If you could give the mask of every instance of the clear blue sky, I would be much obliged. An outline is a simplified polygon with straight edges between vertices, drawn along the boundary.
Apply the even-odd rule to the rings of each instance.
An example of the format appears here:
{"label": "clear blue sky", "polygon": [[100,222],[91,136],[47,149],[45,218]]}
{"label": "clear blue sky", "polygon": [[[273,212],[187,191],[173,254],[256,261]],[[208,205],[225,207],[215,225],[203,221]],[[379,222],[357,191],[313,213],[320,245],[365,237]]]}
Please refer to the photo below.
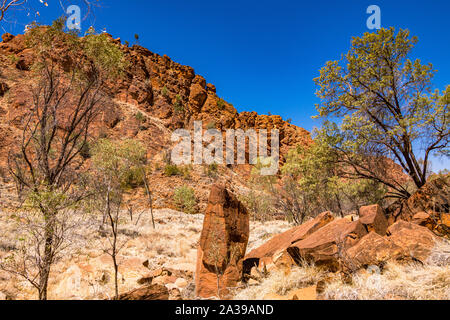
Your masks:
{"label": "clear blue sky", "polygon": [[[82,26],[85,31],[92,23],[99,31],[104,28],[115,37],[134,43],[134,34],[140,34],[140,44],[159,54],[166,54],[175,61],[193,67],[195,71],[217,86],[218,94],[233,104],[240,111],[248,110],[263,113],[269,112],[293,119],[293,123],[308,130],[319,124],[309,118],[315,114],[315,86],[312,80],[327,60],[337,59],[349,49],[351,36],[359,36],[368,31],[366,21],[369,15],[365,13],[368,6],[374,4],[381,7],[382,27],[407,28],[420,39],[412,56],[426,62],[431,62],[439,72],[435,78],[435,86],[441,90],[450,83],[450,43],[449,28],[450,0],[409,1],[351,0],[346,1],[328,0],[305,1],[231,0],[224,1],[214,0],[146,0],[102,0],[102,8],[95,10],[95,20],[84,21]],[[63,13],[56,0],[48,0],[49,6],[40,8],[40,22],[49,23]],[[5,31],[16,33],[23,31],[23,25],[2,24]],[[76,5],[80,0],[67,1]],[[39,8],[39,0],[34,0]],[[444,163],[435,166],[445,167]]]}

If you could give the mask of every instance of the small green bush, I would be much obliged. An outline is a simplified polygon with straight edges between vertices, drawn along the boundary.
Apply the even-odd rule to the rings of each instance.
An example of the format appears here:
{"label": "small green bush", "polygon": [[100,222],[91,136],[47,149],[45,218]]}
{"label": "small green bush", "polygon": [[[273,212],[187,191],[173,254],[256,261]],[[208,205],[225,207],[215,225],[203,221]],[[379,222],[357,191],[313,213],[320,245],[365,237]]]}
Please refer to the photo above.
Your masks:
{"label": "small green bush", "polygon": [[213,121],[209,122],[207,125],[207,127],[206,125],[207,130],[216,129],[216,123]]}
{"label": "small green bush", "polygon": [[164,86],[161,91],[161,94],[165,97],[167,98],[168,97],[168,93],[169,93],[167,88],[168,87]]}
{"label": "small green bush", "polygon": [[173,199],[178,209],[186,213],[192,214],[196,213],[197,200],[195,196],[195,190],[187,186],[183,186],[181,187],[176,189],[174,195]]}
{"label": "small green bush", "polygon": [[182,113],[184,110],[184,108],[182,104],[182,99],[180,95],[177,95],[176,100],[174,104],[174,108],[175,112],[180,113]]}
{"label": "small green bush", "polygon": [[190,165],[186,166],[185,166],[180,169],[182,170],[180,170],[185,180],[190,180],[191,178],[191,176],[192,166]]}
{"label": "small green bush", "polygon": [[91,158],[92,154],[91,153],[91,148],[89,142],[87,142],[83,144],[80,150],[80,154],[82,158],[86,160],[87,159]]}
{"label": "small green bush", "polygon": [[225,102],[221,97],[217,102],[217,106],[219,110],[224,110],[225,108]]}
{"label": "small green bush", "polygon": [[142,122],[145,118],[143,114],[141,113],[143,112],[138,111],[135,115],[135,117],[137,121]]}
{"label": "small green bush", "polygon": [[209,177],[215,177],[217,175],[218,171],[218,165],[217,163],[213,163],[209,165],[208,166],[205,173]]}
{"label": "small green bush", "polygon": [[181,170],[175,165],[169,164],[165,166],[164,170],[164,174],[169,177],[178,175],[182,174]]}

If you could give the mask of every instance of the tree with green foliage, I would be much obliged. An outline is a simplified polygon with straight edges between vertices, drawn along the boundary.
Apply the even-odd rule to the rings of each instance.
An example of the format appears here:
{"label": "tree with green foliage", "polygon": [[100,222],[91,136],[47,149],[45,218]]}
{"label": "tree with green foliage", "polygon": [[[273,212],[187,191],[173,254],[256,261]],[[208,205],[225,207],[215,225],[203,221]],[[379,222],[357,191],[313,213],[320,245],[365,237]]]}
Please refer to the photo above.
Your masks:
{"label": "tree with green foliage", "polygon": [[[65,237],[60,232],[67,231],[60,216],[69,208],[76,207],[87,195],[80,186],[83,166],[86,159],[83,154],[86,149],[91,125],[98,114],[98,108],[103,98],[106,80],[119,76],[125,65],[124,58],[120,50],[104,35],[91,34],[83,38],[71,33],[64,32],[64,19],[59,19],[50,26],[35,26],[26,35],[27,44],[35,54],[34,64],[31,69],[36,79],[31,89],[33,97],[22,124],[22,135],[19,147],[10,150],[8,160],[9,170],[16,183],[19,199],[26,204],[22,209],[30,213],[30,217],[35,217],[37,222],[29,221],[29,236],[35,241],[29,245],[40,249],[35,251],[35,259],[27,259],[26,263],[31,264],[15,271],[35,285],[39,295],[39,299],[46,300],[48,283],[51,267],[57,257]],[[66,48],[66,59],[69,63],[63,66],[58,48]],[[35,276],[30,276],[30,272],[35,272]]]}
{"label": "tree with green foliage", "polygon": [[109,227],[107,234],[109,247],[105,251],[112,259],[114,268],[115,298],[119,296],[118,279],[118,268],[119,264],[117,257],[126,242],[119,243],[119,229],[123,204],[124,194],[130,187],[130,176],[143,181],[144,175],[142,168],[146,162],[146,150],[139,142],[132,140],[126,140],[119,142],[115,142],[105,139],[101,139],[94,146],[92,152],[92,157],[93,167],[91,173],[95,207],[103,215],[101,229],[106,222]]}
{"label": "tree with green foliage", "polygon": [[357,211],[361,206],[381,202],[386,191],[382,184],[366,179],[353,180],[343,177],[341,168],[331,147],[317,137],[312,145],[308,146],[299,145],[296,149],[290,150],[285,164],[282,168],[282,174],[281,193],[284,199],[284,207],[292,216],[294,221],[301,224],[307,216],[314,216],[325,211],[330,211],[338,213],[342,216],[352,211]]}
{"label": "tree with green foliage", "polygon": [[192,214],[196,213],[197,202],[197,198],[196,198],[194,189],[191,188],[185,185],[181,187],[176,189],[173,198],[176,205],[179,210],[181,210],[186,213]]}
{"label": "tree with green foliage", "polygon": [[317,95],[322,101],[317,105],[318,117],[324,120],[324,125],[321,135],[335,153],[335,161],[340,164],[347,179],[369,179],[383,184],[389,188],[392,197],[402,198],[409,197],[410,193],[403,184],[395,179],[390,179],[383,158],[388,157],[395,161],[409,176],[417,188],[422,187],[426,182],[431,156],[436,153],[449,157],[449,119],[450,85],[442,93],[438,90],[433,91],[432,82],[435,71],[431,64],[423,65],[420,60],[413,61],[408,57],[417,41],[417,37],[411,37],[408,30],[400,30],[396,34],[394,28],[379,30],[375,33],[366,33],[361,37],[354,37],[349,52],[338,61],[329,61],[320,71],[320,76],[314,79],[318,87]]}

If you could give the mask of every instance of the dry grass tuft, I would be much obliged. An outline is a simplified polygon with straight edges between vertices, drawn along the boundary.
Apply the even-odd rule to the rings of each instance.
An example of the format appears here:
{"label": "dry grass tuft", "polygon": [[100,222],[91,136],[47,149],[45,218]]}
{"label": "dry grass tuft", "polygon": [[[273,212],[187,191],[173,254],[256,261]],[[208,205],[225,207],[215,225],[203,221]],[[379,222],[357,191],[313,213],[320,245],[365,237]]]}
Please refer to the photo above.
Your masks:
{"label": "dry grass tuft", "polygon": [[288,294],[291,290],[309,287],[315,284],[325,276],[326,272],[310,264],[304,264],[302,267],[296,268],[287,276],[282,271],[273,273],[267,278],[263,280],[261,284],[257,286],[249,286],[237,293],[235,297],[236,300],[263,300],[266,295],[275,293],[282,296]]}
{"label": "dry grass tuft", "polygon": [[360,272],[354,275],[352,285],[346,285],[338,279],[329,284],[325,289],[324,296],[327,299],[344,300],[390,300],[395,299],[418,300],[450,300],[450,242],[442,240],[437,244],[426,264],[422,265],[418,264],[411,264],[401,265],[393,263],[388,263],[381,274],[370,274],[366,272]]}

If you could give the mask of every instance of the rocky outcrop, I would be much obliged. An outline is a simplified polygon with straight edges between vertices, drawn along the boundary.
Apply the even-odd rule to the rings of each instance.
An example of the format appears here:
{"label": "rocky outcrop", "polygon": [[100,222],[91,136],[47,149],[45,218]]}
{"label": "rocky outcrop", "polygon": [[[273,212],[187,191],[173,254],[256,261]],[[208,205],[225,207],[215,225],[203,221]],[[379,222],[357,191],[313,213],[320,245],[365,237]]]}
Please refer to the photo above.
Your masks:
{"label": "rocky outcrop", "polygon": [[6,34],[3,34],[1,38],[3,43],[6,43],[12,40],[13,38],[14,40],[14,36],[13,35],[9,33],[4,33]]}
{"label": "rocky outcrop", "polygon": [[246,249],[249,237],[249,215],[246,209],[238,200],[235,195],[228,190],[225,186],[217,184],[212,186],[204,220],[198,251],[195,279],[196,287],[196,295],[203,298],[220,297],[226,297],[229,291],[228,288],[235,287],[242,278],[242,260],[245,254]]}
{"label": "rocky outcrop", "polygon": [[164,286],[160,285],[149,285],[126,293],[119,296],[118,300],[169,300],[169,293],[168,289]]}
{"label": "rocky outcrop", "polygon": [[388,222],[382,209],[379,205],[373,205],[371,206],[367,206],[360,208],[359,212],[360,216],[360,222],[366,227],[368,232],[373,231],[382,236],[385,236],[388,226]]}
{"label": "rocky outcrop", "polygon": [[352,222],[345,219],[338,219],[326,225],[315,232],[305,239],[297,242],[288,248],[287,250],[296,262],[300,264],[304,261],[314,262],[317,266],[323,266],[331,270],[335,271],[340,268],[340,260],[342,260],[346,250],[359,242],[359,241],[367,232],[363,224],[359,221]]}
{"label": "rocky outcrop", "polygon": [[387,209],[391,221],[393,222],[401,220],[408,221],[412,221],[413,218],[417,213],[424,212],[428,213],[438,220],[441,218],[440,215],[450,213],[450,174],[440,176],[432,177],[428,183],[427,183],[407,200],[395,203]]}
{"label": "rocky outcrop", "polygon": [[5,83],[1,81],[0,82],[0,97],[3,97],[9,89],[8,85]]}
{"label": "rocky outcrop", "polygon": [[424,227],[405,221],[398,221],[388,229],[389,240],[406,251],[407,255],[413,259],[424,263],[427,259],[436,244],[437,238],[431,231]]}
{"label": "rocky outcrop", "polygon": [[262,264],[267,265],[275,261],[274,256],[284,251],[294,243],[304,239],[308,236],[327,224],[333,220],[334,218],[331,212],[324,212],[313,219],[299,226],[293,228],[281,234],[276,236],[261,246],[253,250],[249,253],[246,256],[243,263],[244,273],[249,273],[252,267],[256,266],[262,268],[264,268]]}
{"label": "rocky outcrop", "polygon": [[386,237],[384,237],[373,231],[361,239],[356,245],[348,249],[347,254],[349,258],[357,268],[366,267],[372,265],[381,265],[386,262],[392,260],[400,260],[406,257],[405,250]]}

